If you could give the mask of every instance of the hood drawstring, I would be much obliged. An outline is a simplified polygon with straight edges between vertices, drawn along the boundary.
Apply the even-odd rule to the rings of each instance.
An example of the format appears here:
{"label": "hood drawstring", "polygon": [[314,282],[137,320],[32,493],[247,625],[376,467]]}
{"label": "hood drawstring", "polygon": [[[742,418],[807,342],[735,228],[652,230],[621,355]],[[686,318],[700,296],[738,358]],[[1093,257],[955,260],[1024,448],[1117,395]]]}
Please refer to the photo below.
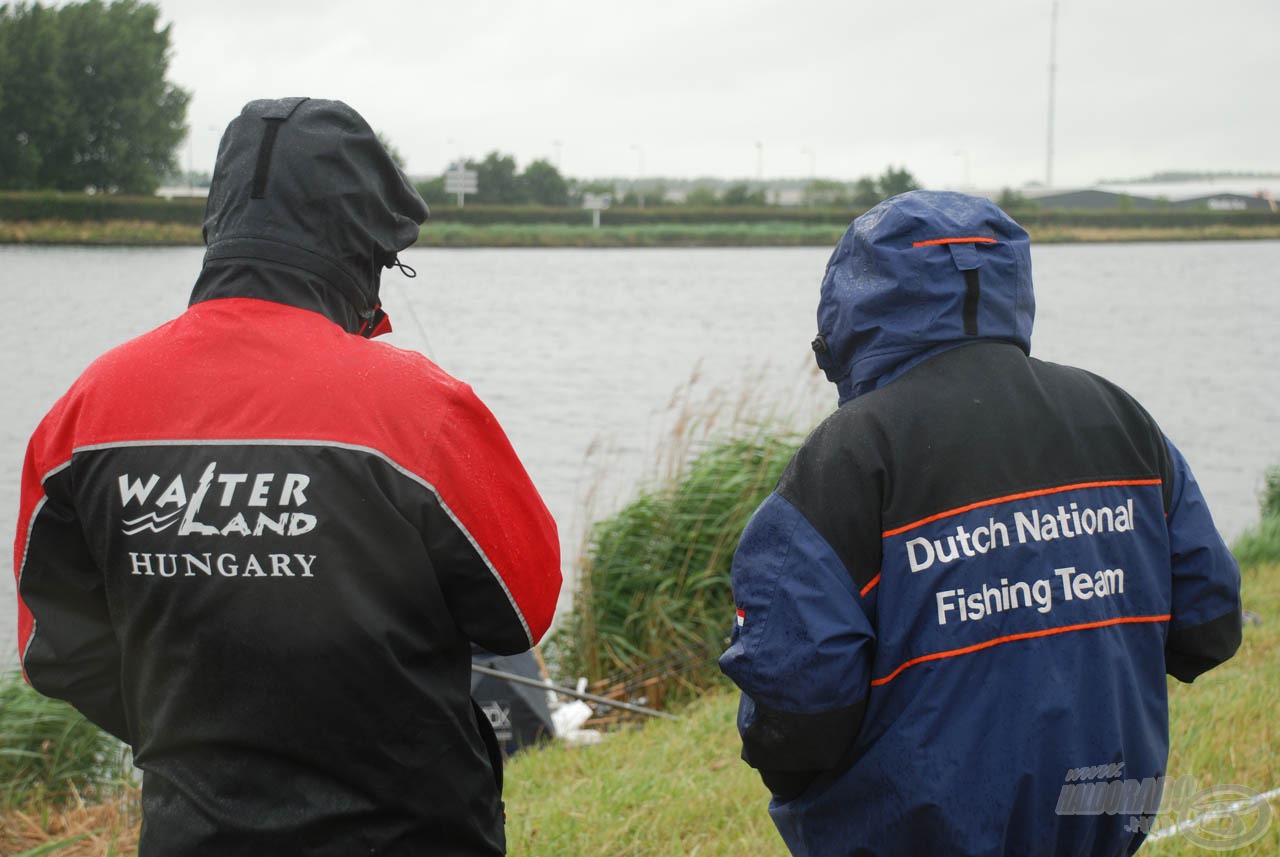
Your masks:
{"label": "hood drawstring", "polygon": [[411,279],[416,278],[417,274],[416,270],[407,264],[401,261],[398,257],[394,257],[392,261],[387,267],[397,267],[405,277]]}
{"label": "hood drawstring", "polygon": [[[392,328],[388,315],[383,309],[379,301],[372,309],[368,317],[363,322],[357,334],[369,339],[391,332]],[[411,279],[416,278],[417,274],[416,270],[401,261],[397,257],[393,257],[392,261],[386,265],[387,269],[393,267],[398,268],[405,277]]]}

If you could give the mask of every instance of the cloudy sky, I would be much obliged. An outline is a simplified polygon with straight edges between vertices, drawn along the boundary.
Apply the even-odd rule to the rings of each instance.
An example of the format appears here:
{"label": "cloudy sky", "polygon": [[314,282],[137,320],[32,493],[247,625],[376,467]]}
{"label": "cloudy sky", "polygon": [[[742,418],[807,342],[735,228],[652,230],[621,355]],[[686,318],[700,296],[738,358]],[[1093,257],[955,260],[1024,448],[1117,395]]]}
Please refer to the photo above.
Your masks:
{"label": "cloudy sky", "polygon": [[[520,164],[545,156],[573,176],[673,176],[853,178],[903,164],[928,186],[1014,187],[1045,178],[1051,0],[700,0],[627,2],[564,0],[362,0],[158,0],[163,19],[173,25],[170,79],[192,92],[190,145],[182,153],[198,170],[211,167],[220,131],[248,99],[294,95],[339,98],[353,105],[405,155],[412,174],[436,174],[458,153],[474,158],[494,149],[514,154]],[[1280,170],[1280,1],[1265,0],[1059,0],[1054,185],[1073,186],[1167,169]]]}

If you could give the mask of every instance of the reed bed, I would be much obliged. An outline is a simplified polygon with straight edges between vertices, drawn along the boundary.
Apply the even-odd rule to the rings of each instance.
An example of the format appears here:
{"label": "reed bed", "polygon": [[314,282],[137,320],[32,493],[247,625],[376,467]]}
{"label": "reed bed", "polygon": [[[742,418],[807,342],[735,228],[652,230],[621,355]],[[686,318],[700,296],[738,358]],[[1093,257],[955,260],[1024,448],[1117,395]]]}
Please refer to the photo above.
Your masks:
{"label": "reed bed", "polygon": [[124,745],[92,724],[68,704],[42,696],[31,689],[17,671],[0,675],[0,809],[9,809],[27,803],[31,796],[39,795],[43,803],[58,805],[96,800],[119,793],[129,768]]}
{"label": "reed bed", "polygon": [[748,377],[740,391],[702,390],[697,375],[673,395],[668,411],[670,426],[659,448],[652,477],[636,489],[630,502],[590,526],[577,564],[574,609],[547,647],[555,670],[563,676],[605,679],[634,674],[655,663],[670,663],[669,677],[677,689],[703,689],[721,678],[715,662],[731,631],[733,618],[730,568],[735,547],[752,513],[772,490],[807,429],[821,417],[818,376],[815,369],[797,379],[795,398],[786,402],[762,402],[754,390],[762,388]]}

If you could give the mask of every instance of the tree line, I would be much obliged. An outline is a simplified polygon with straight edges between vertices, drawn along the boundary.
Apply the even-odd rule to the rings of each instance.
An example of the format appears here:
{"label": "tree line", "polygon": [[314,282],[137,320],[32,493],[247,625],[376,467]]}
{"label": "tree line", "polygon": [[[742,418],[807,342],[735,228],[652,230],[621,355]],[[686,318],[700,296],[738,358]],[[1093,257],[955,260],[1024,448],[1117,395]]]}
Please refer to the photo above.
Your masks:
{"label": "tree line", "polygon": [[[555,165],[544,159],[534,160],[521,172],[514,156],[493,150],[481,160],[465,159],[462,166],[477,173],[478,192],[465,198],[472,203],[503,205],[531,204],[555,207],[580,205],[585,194],[611,194],[613,206],[640,207],[682,203],[691,207],[761,207],[778,203],[764,184],[739,181],[718,187],[707,184],[696,184],[681,196],[671,191],[659,179],[643,182],[620,180],[577,180],[563,176]],[[814,179],[802,188],[800,202],[804,205],[829,207],[868,208],[887,198],[921,186],[906,168],[889,166],[879,177],[865,176],[853,182]],[[445,179],[443,175],[416,182],[418,190],[430,206],[456,204],[456,197],[445,190]],[[456,168],[456,162],[447,167],[445,172]]]}
{"label": "tree line", "polygon": [[[170,27],[161,27],[158,5],[140,0],[83,0],[59,6],[32,3],[0,4],[0,189],[150,194],[164,181],[179,178],[176,154],[186,135],[186,113],[191,94],[166,80],[171,46]],[[697,207],[755,207],[778,203],[777,196],[761,183],[695,184],[686,191],[670,190],[659,181],[573,180],[546,159],[534,160],[521,171],[512,155],[493,150],[481,160],[467,159],[463,165],[477,173],[479,189],[468,201],[502,205],[576,206],[586,193],[611,194],[613,206],[640,207],[679,203]],[[890,167],[879,177],[866,176],[852,183],[814,179],[802,188],[800,203],[812,206],[864,208],[919,185],[907,169]],[[447,205],[453,202],[442,175],[418,182],[418,189],[431,205]],[[398,161],[404,162],[392,142],[379,135]]]}
{"label": "tree line", "polygon": [[127,0],[107,4],[98,0],[55,6],[22,3],[0,5],[0,188],[152,193],[175,164],[175,152],[186,135],[185,120],[190,94],[166,80],[170,48],[170,27],[158,28],[159,8],[149,3]]}

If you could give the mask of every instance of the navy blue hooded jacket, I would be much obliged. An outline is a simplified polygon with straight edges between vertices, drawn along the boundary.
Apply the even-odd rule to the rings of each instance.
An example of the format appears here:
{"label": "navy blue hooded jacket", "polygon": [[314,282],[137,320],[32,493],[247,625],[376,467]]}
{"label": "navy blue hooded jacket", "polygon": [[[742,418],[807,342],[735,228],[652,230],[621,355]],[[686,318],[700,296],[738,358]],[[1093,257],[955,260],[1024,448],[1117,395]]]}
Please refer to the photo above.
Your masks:
{"label": "navy blue hooded jacket", "polygon": [[[1183,458],[1136,401],[1102,377],[1029,357],[1034,308],[1028,234],[989,201],[954,193],[912,192],[884,202],[854,222],[831,257],[822,286],[815,350],[819,364],[839,389],[841,407],[810,436],[745,531],[732,568],[738,627],[720,666],[744,691],[739,716],[744,756],[774,793],[770,812],[789,849],[800,855],[1118,855],[1134,852],[1144,837],[1131,819],[1155,813],[1168,754],[1166,672],[1186,682],[1234,654],[1240,639],[1239,575]],[[1132,783],[1114,812],[1081,805],[1073,785],[1083,767]]]}

